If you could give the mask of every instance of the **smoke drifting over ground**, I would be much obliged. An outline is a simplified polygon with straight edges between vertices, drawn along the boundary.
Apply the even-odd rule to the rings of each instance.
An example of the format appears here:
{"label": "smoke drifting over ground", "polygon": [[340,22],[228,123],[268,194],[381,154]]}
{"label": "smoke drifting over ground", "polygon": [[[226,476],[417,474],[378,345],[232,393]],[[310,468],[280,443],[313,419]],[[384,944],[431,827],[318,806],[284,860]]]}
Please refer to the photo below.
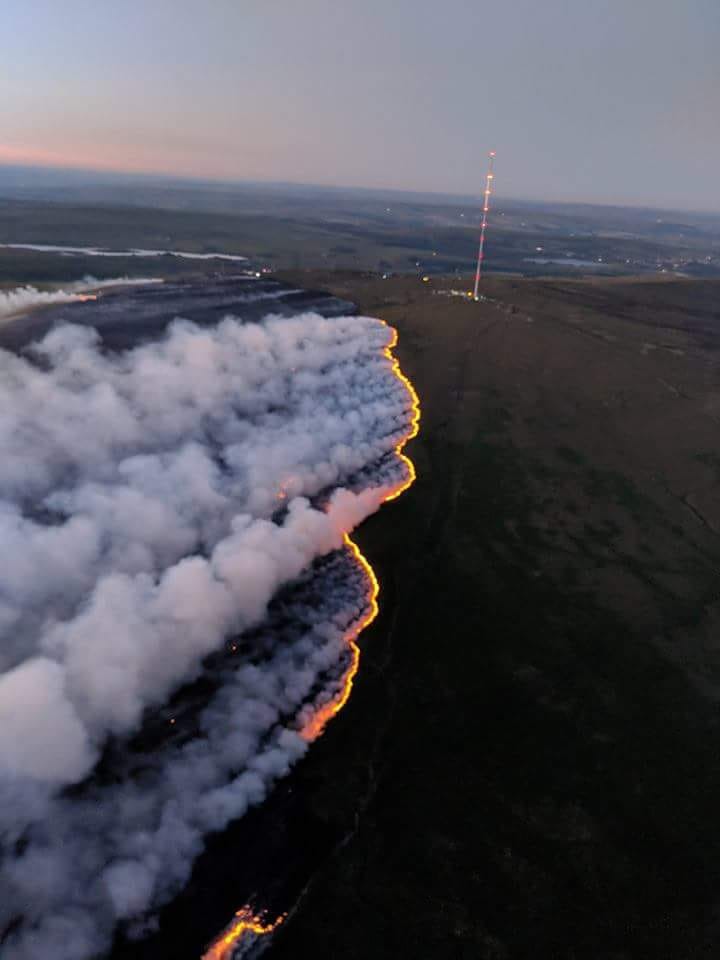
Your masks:
{"label": "smoke drifting over ground", "polygon": [[[407,466],[394,451],[411,426],[412,398],[384,352],[392,331],[376,319],[305,314],[248,322],[229,316],[208,328],[177,318],[161,338],[119,353],[105,351],[94,328],[62,324],[23,355],[0,352],[0,541],[10,562],[0,585],[0,881],[0,934],[4,955],[13,960],[82,960],[106,951],[119,924],[140,932],[155,909],[183,886],[208,832],[220,830],[263,796],[308,747],[298,725],[335,690],[348,654],[346,637],[368,603],[366,575],[343,546],[344,537],[402,482]],[[175,717],[164,704],[202,672],[212,678],[214,694],[183,716],[183,697],[173,700]]]}
{"label": "smoke drifting over ground", "polygon": [[245,262],[248,258],[240,255],[228,253],[204,253],[159,249],[132,248],[112,250],[100,247],[82,247],[41,244],[13,243],[0,243],[0,248],[26,250],[58,254],[64,256],[78,255],[104,257],[137,257],[144,258],[167,257],[203,261],[217,260],[235,262]]}
{"label": "smoke drifting over ground", "polygon": [[25,312],[36,307],[62,303],[70,303],[82,300],[88,292],[104,288],[131,285],[145,285],[163,282],[158,278],[136,278],[122,277],[100,280],[88,275],[81,281],[67,285],[64,289],[52,290],[39,290],[32,286],[19,287],[14,289],[0,292],[0,323],[8,318]]}

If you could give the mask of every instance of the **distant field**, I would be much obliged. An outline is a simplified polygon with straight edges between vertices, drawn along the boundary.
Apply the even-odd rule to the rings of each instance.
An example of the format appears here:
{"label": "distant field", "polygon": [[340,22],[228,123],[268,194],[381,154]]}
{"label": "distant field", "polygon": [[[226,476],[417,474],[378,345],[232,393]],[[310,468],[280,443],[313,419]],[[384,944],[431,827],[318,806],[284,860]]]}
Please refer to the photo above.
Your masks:
{"label": "distant field", "polygon": [[[386,192],[215,186],[76,187],[64,190],[12,190],[0,178],[0,242],[184,250],[200,253],[224,252],[249,256],[256,265],[277,269],[346,269],[418,273],[468,272],[476,258],[478,205],[472,198],[423,197]],[[670,274],[720,275],[720,219],[693,214],[658,217],[649,212],[586,206],[548,206],[510,202],[498,197],[493,207],[487,249],[487,270],[525,275],[576,275],[598,272],[620,275],[665,271]],[[83,274],[146,273],[149,266],[141,261],[110,261],[0,250],[0,280],[55,280]],[[198,266],[168,261],[152,265],[168,276],[198,271]]]}

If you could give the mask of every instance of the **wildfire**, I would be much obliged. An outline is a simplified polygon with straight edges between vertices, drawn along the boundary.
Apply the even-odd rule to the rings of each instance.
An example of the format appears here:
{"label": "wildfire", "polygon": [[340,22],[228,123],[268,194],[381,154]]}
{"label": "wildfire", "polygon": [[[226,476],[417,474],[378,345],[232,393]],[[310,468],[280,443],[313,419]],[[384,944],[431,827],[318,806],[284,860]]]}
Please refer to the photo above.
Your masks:
{"label": "wildfire", "polygon": [[97,294],[77,294],[77,298],[79,302],[94,301],[98,299]]}
{"label": "wildfire", "polygon": [[265,923],[262,915],[255,915],[249,906],[245,906],[236,912],[234,919],[225,932],[217,939],[203,956],[202,960],[230,960],[235,949],[243,937],[250,936],[257,937],[271,934],[284,920],[286,916],[282,915],[272,923]]}
{"label": "wildfire", "polygon": [[[355,677],[359,669],[360,649],[357,643],[358,636],[378,615],[379,582],[369,562],[349,535],[345,534],[344,541],[363,570],[368,582],[367,613],[350,629],[346,638],[351,654],[350,662],[342,679],[341,690],[333,699],[319,706],[299,733],[307,742],[316,739],[323,731],[328,722],[342,710],[351,694]],[[270,934],[284,921],[286,915],[281,915],[272,923],[265,923],[261,915],[254,915],[250,906],[245,906],[237,912],[233,921],[203,956],[202,960],[231,960],[233,953],[244,937],[258,937]],[[406,387],[411,399],[412,412],[409,430],[396,446],[396,454],[404,463],[407,469],[406,479],[389,490],[382,502],[387,502],[396,498],[414,482],[416,473],[413,463],[402,451],[406,443],[418,434],[420,415],[420,403],[415,389],[402,372],[392,352],[397,343],[397,331],[392,329],[391,341],[383,352],[391,364],[393,373]],[[282,486],[277,499],[287,494]]]}
{"label": "wildfire", "polygon": [[[359,669],[360,651],[357,641],[359,634],[374,621],[379,611],[377,599],[379,594],[379,583],[371,565],[349,535],[345,534],[344,541],[365,573],[369,585],[367,613],[349,631],[347,640],[351,655],[349,664],[342,681],[340,692],[335,698],[319,706],[300,731],[302,737],[309,742],[316,739],[323,731],[328,722],[342,710],[351,694],[355,677]],[[388,502],[400,496],[416,480],[416,472],[413,462],[402,452],[406,443],[417,435],[419,429],[420,411],[419,397],[412,384],[402,372],[393,352],[398,340],[397,330],[393,329],[390,343],[384,348],[383,353],[390,362],[394,374],[406,387],[411,399],[412,413],[409,430],[396,446],[396,454],[405,464],[407,471],[406,479],[388,491],[382,502]]]}
{"label": "wildfire", "polygon": [[391,341],[382,353],[390,360],[393,372],[398,379],[403,383],[411,397],[412,412],[410,428],[407,434],[396,446],[396,454],[404,463],[407,469],[407,479],[389,493],[384,502],[388,502],[397,498],[412,485],[416,478],[416,472],[413,462],[402,452],[406,443],[418,434],[420,418],[420,403],[418,395],[413,385],[400,369],[399,362],[392,352],[398,343],[398,334],[396,328],[391,328],[392,332]]}
{"label": "wildfire", "polygon": [[359,635],[376,617],[379,611],[377,600],[379,592],[379,583],[371,566],[354,541],[345,533],[344,540],[368,578],[369,585],[368,608],[364,617],[354,625],[346,638],[350,649],[351,657],[349,665],[342,680],[342,686],[339,694],[333,699],[319,706],[299,733],[307,742],[316,739],[323,731],[327,723],[342,710],[350,696],[355,678],[359,668],[360,650],[356,640]]}

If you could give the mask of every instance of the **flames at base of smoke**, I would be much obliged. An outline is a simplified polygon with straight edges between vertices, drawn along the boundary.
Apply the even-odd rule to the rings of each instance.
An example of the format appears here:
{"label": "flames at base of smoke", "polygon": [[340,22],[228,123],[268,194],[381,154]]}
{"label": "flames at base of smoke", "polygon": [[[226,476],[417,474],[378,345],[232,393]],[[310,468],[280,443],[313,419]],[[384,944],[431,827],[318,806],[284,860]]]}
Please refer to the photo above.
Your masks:
{"label": "flames at base of smoke", "polygon": [[346,640],[350,654],[350,662],[339,684],[339,691],[328,699],[323,698],[324,702],[317,703],[308,711],[310,715],[306,720],[301,719],[301,735],[306,741],[311,742],[321,735],[329,721],[340,712],[347,702],[351,694],[354,680],[359,668],[360,656],[360,649],[357,643],[357,637],[376,618],[379,611],[377,599],[379,592],[379,585],[373,569],[353,540],[346,534],[344,538],[345,543],[366,575],[369,585],[366,612],[348,634]]}
{"label": "flames at base of smoke", "polygon": [[[337,694],[325,703],[317,704],[309,717],[302,725],[301,734],[308,742],[316,739],[323,731],[327,723],[342,710],[351,694],[354,680],[359,668],[360,649],[356,641],[360,633],[375,620],[379,611],[378,601],[379,585],[377,578],[370,564],[354,541],[346,533],[344,540],[359,566],[364,570],[369,586],[366,614],[348,635],[347,640],[350,652],[350,662]],[[412,485],[416,478],[414,463],[403,452],[404,445],[418,434],[421,408],[418,395],[409,379],[403,374],[397,359],[393,354],[398,338],[397,331],[393,329],[391,341],[384,349],[384,354],[391,364],[394,375],[402,382],[411,398],[411,416],[407,432],[396,445],[395,454],[406,467],[406,477],[384,495],[384,502],[389,502],[397,498]]]}
{"label": "flames at base of smoke", "polygon": [[285,917],[281,915],[272,923],[266,923],[262,915],[254,915],[250,906],[245,906],[236,912],[234,920],[227,929],[204,954],[202,960],[230,960],[242,940],[251,943],[257,938],[273,933],[284,921]]}
{"label": "flames at base of smoke", "polygon": [[[326,693],[309,711],[306,719],[301,715],[301,736],[309,742],[322,734],[326,726],[345,706],[352,692],[354,681],[360,667],[360,649],[357,640],[361,632],[374,621],[379,612],[378,598],[380,590],[379,582],[369,562],[347,533],[344,540],[354,559],[364,574],[368,585],[366,611],[345,637],[350,654],[349,664],[340,680],[337,692],[329,697]],[[284,920],[286,915],[282,915],[273,923],[265,925],[261,916],[254,916],[247,904],[237,912],[234,920],[222,933],[203,956],[203,960],[231,960],[259,937],[271,935]],[[396,499],[415,481],[416,475],[414,464],[402,451],[406,443],[418,434],[421,410],[419,398],[412,384],[405,376],[392,352],[397,343],[397,333],[394,329],[392,339],[383,352],[391,362],[394,375],[405,384],[412,399],[412,414],[407,434],[397,443],[396,454],[407,466],[407,477],[386,494],[385,503]]]}

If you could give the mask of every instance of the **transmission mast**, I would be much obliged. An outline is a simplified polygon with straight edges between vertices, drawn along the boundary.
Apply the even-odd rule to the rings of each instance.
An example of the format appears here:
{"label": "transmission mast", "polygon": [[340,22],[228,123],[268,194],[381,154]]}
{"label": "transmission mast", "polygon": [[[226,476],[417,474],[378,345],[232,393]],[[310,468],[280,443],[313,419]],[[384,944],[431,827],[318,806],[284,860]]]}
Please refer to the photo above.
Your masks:
{"label": "transmission mast", "polygon": [[478,301],[478,291],[482,273],[482,268],[484,256],[484,249],[485,237],[487,226],[488,213],[490,208],[490,199],[492,191],[492,183],[494,179],[494,167],[495,151],[490,151],[489,156],[488,171],[486,177],[480,236],[476,271],[473,295],[473,300]]}

